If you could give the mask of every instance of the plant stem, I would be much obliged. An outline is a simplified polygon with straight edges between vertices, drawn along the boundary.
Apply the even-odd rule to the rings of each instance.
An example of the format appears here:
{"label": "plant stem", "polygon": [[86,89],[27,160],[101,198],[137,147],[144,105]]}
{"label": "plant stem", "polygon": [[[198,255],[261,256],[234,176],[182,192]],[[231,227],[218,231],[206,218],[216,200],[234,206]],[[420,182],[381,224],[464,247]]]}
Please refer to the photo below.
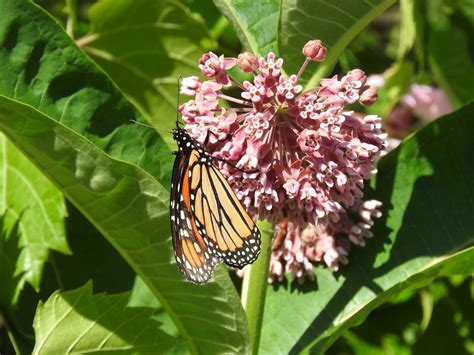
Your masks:
{"label": "plant stem", "polygon": [[68,15],[66,27],[66,31],[72,39],[73,37],[74,39],[74,34],[77,24],[77,4],[76,0],[66,0],[66,4],[67,12]]}
{"label": "plant stem", "polygon": [[268,279],[269,267],[271,256],[271,251],[273,231],[273,225],[265,220],[258,223],[262,239],[261,244],[261,252],[257,260],[249,267],[244,275],[242,290],[242,303],[246,313],[248,322],[253,354],[257,354],[258,351],[262,324]]}

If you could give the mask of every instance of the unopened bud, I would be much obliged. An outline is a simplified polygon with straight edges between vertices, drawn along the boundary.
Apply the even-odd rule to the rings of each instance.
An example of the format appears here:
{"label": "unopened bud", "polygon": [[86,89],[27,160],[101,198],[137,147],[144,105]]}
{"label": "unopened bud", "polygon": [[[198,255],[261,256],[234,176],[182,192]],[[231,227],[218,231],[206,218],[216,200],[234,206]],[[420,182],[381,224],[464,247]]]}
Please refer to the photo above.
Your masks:
{"label": "unopened bud", "polygon": [[252,72],[256,70],[258,66],[258,61],[257,57],[253,54],[249,52],[245,52],[238,55],[238,64],[242,71],[247,72]]}
{"label": "unopened bud", "polygon": [[365,106],[371,106],[378,98],[378,96],[376,88],[372,86],[371,86],[364,90],[360,96],[359,101]]}
{"label": "unopened bud", "polygon": [[327,50],[320,40],[311,40],[306,43],[303,49],[303,53],[307,58],[311,60],[320,62],[325,60],[324,59],[326,58]]}

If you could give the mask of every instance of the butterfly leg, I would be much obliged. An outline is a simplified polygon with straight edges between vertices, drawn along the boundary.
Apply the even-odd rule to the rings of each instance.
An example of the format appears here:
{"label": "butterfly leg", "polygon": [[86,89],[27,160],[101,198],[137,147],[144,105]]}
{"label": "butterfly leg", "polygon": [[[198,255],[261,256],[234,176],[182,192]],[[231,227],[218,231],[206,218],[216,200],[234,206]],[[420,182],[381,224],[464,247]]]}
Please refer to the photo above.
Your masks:
{"label": "butterfly leg", "polygon": [[[217,138],[218,137],[216,133],[215,133],[210,130],[208,130],[205,140],[203,144],[204,146],[208,146],[207,145],[209,141],[210,135],[212,135]],[[217,140],[219,143],[224,142],[231,138],[233,138],[232,137],[234,133],[229,133],[225,138],[221,139],[217,139]]]}

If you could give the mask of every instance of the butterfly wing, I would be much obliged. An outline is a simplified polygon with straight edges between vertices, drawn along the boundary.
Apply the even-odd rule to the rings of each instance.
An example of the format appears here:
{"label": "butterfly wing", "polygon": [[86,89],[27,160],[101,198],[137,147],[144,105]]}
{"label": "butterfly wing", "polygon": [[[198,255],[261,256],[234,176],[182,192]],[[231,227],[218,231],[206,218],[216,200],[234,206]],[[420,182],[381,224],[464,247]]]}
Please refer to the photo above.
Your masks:
{"label": "butterfly wing", "polygon": [[171,219],[173,240],[176,259],[183,275],[192,282],[200,284],[208,281],[216,264],[223,260],[229,266],[241,268],[255,260],[260,252],[260,234],[255,224],[245,210],[220,171],[212,163],[212,159],[203,149],[193,149],[187,154],[182,154],[177,157],[173,171],[173,182],[171,198]]}

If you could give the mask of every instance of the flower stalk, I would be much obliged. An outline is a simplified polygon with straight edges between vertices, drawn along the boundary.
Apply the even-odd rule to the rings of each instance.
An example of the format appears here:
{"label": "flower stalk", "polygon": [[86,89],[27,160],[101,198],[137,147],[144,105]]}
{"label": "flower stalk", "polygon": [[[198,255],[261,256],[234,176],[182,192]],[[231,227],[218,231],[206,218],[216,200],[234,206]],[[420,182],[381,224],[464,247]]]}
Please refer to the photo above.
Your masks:
{"label": "flower stalk", "polygon": [[253,354],[257,354],[258,352],[263,316],[268,282],[269,268],[271,257],[271,253],[273,230],[273,225],[266,221],[259,221],[258,226],[262,237],[261,252],[256,261],[246,269],[243,280],[241,296],[243,306],[247,317]]}

